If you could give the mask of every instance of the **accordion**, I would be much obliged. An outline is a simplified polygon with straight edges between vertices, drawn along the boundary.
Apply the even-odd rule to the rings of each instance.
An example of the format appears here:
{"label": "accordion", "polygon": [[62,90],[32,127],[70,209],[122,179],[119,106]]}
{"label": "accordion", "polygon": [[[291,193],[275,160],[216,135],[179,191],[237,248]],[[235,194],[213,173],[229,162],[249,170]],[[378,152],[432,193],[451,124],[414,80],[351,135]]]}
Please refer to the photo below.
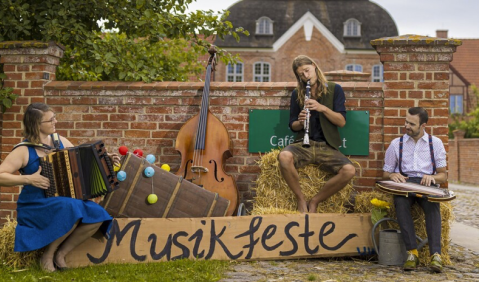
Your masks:
{"label": "accordion", "polygon": [[42,168],[41,175],[50,179],[50,187],[45,190],[45,197],[51,197],[62,196],[85,200],[101,196],[113,191],[119,187],[119,183],[114,172],[112,162],[105,149],[103,142],[99,141],[91,141],[78,146],[59,150],[40,158],[40,164]]}

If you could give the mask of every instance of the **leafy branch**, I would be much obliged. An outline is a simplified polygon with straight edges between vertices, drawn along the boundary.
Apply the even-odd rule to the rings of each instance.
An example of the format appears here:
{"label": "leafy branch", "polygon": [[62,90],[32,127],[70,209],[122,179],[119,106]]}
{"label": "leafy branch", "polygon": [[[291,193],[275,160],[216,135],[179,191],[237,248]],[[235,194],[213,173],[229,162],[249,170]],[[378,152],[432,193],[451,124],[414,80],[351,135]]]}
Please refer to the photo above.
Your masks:
{"label": "leafy branch", "polygon": [[13,103],[14,100],[19,96],[13,93],[13,88],[9,87],[4,87],[4,81],[7,77],[4,73],[0,73],[0,98],[1,102],[0,104],[1,112],[4,113],[7,109],[12,107]]}

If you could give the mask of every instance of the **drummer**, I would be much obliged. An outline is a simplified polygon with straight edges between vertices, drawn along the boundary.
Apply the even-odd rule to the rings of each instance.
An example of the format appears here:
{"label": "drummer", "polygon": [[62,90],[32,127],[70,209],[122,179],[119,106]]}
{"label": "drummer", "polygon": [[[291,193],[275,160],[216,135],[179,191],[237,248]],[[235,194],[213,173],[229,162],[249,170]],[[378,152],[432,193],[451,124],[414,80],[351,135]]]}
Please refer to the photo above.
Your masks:
{"label": "drummer", "polygon": [[[426,133],[425,129],[428,119],[428,114],[426,110],[420,107],[413,107],[408,109],[405,121],[406,134],[393,140],[386,151],[383,171],[383,178],[397,182],[413,182],[428,186],[441,184],[447,182],[446,164],[446,153],[442,140]],[[398,221],[404,242],[409,255],[402,269],[409,271],[417,268],[418,260],[417,242],[411,212],[411,206],[416,202],[420,205],[425,214],[426,224],[426,230],[428,238],[430,254],[432,254],[429,266],[433,272],[442,272],[441,249],[441,217],[439,203],[433,203],[421,198],[400,196],[394,196],[394,202]]]}

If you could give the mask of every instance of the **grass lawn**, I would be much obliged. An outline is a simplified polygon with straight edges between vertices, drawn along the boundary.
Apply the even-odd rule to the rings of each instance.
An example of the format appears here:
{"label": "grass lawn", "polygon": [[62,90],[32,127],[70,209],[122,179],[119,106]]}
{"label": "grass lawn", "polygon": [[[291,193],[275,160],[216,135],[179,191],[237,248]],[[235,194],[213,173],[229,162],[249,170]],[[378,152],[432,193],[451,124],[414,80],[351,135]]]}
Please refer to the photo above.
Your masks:
{"label": "grass lawn", "polygon": [[217,281],[223,278],[223,274],[229,267],[230,261],[196,260],[176,260],[178,261],[148,263],[130,264],[108,264],[72,269],[60,272],[48,273],[41,270],[38,264],[34,265],[28,269],[15,270],[0,264],[0,281],[103,281],[127,281],[131,282],[136,281]]}

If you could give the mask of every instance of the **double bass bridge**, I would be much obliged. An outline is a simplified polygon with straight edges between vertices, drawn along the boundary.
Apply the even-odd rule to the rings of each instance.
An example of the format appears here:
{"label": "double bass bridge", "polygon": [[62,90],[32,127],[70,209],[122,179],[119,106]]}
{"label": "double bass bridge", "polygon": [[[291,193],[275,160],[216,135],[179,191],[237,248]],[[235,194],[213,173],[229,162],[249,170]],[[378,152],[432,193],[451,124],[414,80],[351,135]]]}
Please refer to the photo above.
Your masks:
{"label": "double bass bridge", "polygon": [[200,172],[207,173],[209,171],[208,168],[201,166],[192,166],[191,168],[191,172],[196,173],[202,173]]}

